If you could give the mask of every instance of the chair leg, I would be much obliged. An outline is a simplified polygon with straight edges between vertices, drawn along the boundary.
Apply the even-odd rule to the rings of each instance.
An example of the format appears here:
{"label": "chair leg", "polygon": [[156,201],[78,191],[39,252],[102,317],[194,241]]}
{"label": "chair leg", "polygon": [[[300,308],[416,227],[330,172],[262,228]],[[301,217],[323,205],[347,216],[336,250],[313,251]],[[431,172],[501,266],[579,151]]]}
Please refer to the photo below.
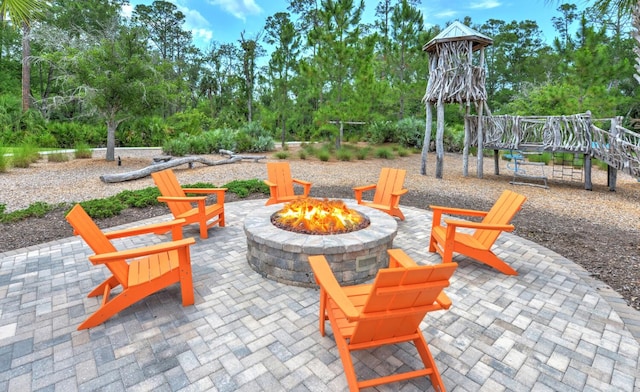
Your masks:
{"label": "chair leg", "polygon": [[107,285],[111,287],[112,288],[116,287],[120,284],[117,279],[113,276],[111,276],[111,277],[107,279],[93,289],[87,296],[88,297],[95,297],[103,294],[104,290]]}
{"label": "chair leg", "polygon": [[424,337],[420,331],[418,331],[419,336],[415,339],[413,341],[424,364],[426,369],[433,371],[429,376],[433,387],[435,391],[445,392],[447,388],[445,388],[439,372],[436,365],[435,361],[432,355]]}
{"label": "chair leg", "polygon": [[505,262],[499,258],[491,251],[487,251],[486,253],[483,253],[481,258],[477,258],[476,260],[488,265],[493,268],[507,275],[518,275],[517,271],[515,270]]}
{"label": "chair leg", "polygon": [[147,290],[142,290],[134,288],[129,288],[124,290],[115,297],[104,304],[84,321],[78,326],[78,330],[86,329],[94,327],[103,323],[111,317],[152,293]]}

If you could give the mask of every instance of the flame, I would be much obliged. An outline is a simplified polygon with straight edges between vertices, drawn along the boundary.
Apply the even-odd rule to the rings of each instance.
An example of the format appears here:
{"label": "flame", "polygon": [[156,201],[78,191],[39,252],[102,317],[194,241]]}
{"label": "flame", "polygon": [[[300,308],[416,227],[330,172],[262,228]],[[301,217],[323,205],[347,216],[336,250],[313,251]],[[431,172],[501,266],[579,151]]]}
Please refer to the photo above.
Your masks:
{"label": "flame", "polygon": [[283,229],[302,233],[313,234],[335,234],[348,232],[361,229],[367,226],[369,222],[367,218],[355,210],[350,210],[342,200],[331,200],[325,199],[321,200],[312,198],[305,198],[296,200],[284,205],[283,209],[275,213],[272,217],[272,222],[277,226]]}

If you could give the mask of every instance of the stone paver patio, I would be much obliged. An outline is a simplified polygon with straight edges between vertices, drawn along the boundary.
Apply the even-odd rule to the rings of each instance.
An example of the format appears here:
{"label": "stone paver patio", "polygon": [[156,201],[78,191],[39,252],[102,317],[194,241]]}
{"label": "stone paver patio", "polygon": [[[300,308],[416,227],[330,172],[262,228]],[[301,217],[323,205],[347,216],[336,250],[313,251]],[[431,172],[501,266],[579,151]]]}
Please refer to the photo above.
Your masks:
{"label": "stone paver patio", "polygon": [[[199,239],[196,225],[184,229],[185,236],[194,236],[198,242],[191,248],[196,305],[182,308],[177,284],[130,307],[96,328],[76,332],[77,325],[97,308],[99,299],[85,297],[89,290],[106,277],[106,269],[92,266],[86,258],[91,252],[78,236],[23,249],[0,253],[0,391],[148,390],[159,391],[346,391],[346,380],[330,327],[326,338],[318,333],[318,290],[291,286],[264,279],[247,264],[243,223],[245,215],[264,204],[264,199],[226,204],[227,228],[212,228],[208,240]],[[451,310],[431,313],[423,322],[423,331],[449,391],[640,391],[639,355],[640,317],[623,299],[574,263],[517,235],[503,233],[497,242],[497,253],[519,272],[519,276],[506,276],[458,255],[459,266],[447,291],[453,302]],[[394,247],[402,248],[419,263],[440,263],[440,257],[427,251],[431,212],[403,206],[407,221],[399,222]],[[357,353],[355,363],[358,374],[385,373],[420,363],[412,346],[402,345]],[[425,378],[378,388],[387,391],[430,391],[432,386]],[[167,239],[163,237],[143,237],[119,243],[123,248]],[[166,216],[135,224],[170,219]]]}

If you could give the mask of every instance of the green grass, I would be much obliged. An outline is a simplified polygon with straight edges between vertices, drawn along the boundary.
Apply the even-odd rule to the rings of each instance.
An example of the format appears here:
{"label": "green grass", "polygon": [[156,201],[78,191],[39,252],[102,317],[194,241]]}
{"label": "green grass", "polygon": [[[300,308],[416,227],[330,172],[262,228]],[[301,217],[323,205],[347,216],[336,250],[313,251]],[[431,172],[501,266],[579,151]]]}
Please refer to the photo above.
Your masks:
{"label": "green grass", "polygon": [[28,168],[31,164],[36,162],[40,159],[40,155],[38,149],[34,146],[29,144],[25,144],[20,147],[13,150],[12,163],[13,167],[24,168]]}
{"label": "green grass", "polygon": [[76,159],[90,159],[92,156],[92,150],[88,144],[84,143],[77,143],[75,146],[75,150],[74,155]]}
{"label": "green grass", "polygon": [[274,156],[278,159],[283,160],[289,158],[290,154],[288,151],[279,151],[274,154]]}
{"label": "green grass", "polygon": [[48,154],[47,153],[47,158],[48,162],[57,162],[55,163],[65,162],[69,161],[69,157],[68,154],[59,152],[53,152]]}
{"label": "green grass", "polygon": [[374,153],[374,154],[377,158],[386,159],[393,159],[394,155],[392,149],[384,147],[379,147],[381,148],[376,149]]}

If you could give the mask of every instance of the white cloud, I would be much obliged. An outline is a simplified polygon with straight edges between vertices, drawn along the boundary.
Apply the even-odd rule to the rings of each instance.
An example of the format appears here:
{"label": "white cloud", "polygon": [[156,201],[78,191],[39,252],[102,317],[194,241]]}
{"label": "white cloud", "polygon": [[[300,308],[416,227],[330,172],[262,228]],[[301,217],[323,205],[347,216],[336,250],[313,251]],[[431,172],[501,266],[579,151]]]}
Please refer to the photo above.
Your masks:
{"label": "white cloud", "polygon": [[499,1],[491,0],[485,0],[483,1],[470,3],[469,8],[474,9],[490,9],[495,8],[501,6],[501,4]]}
{"label": "white cloud", "polygon": [[121,15],[126,18],[129,19],[131,18],[133,10],[134,7],[130,4],[126,4],[121,7]]}
{"label": "white cloud", "polygon": [[449,18],[454,16],[459,13],[457,12],[459,11],[451,10],[445,10],[443,11],[442,11],[435,13],[435,17],[438,18]]}
{"label": "white cloud", "polygon": [[253,0],[208,0],[209,4],[220,6],[224,10],[239,19],[246,21],[247,15],[255,15],[259,14],[263,12],[262,8]]}

